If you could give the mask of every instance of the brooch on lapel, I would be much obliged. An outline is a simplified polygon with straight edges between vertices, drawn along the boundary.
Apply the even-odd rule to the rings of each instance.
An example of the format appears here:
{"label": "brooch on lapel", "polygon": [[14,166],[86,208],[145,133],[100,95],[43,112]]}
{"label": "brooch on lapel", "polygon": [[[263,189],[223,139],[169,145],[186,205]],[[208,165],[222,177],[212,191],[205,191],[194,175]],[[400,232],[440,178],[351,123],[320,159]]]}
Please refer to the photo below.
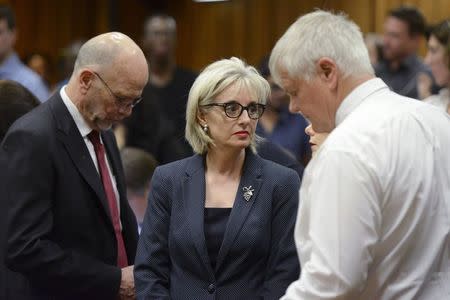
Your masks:
{"label": "brooch on lapel", "polygon": [[248,186],[250,187],[243,187],[243,191],[244,191],[243,195],[244,199],[248,202],[253,195],[254,188],[253,190],[252,187],[253,186]]}

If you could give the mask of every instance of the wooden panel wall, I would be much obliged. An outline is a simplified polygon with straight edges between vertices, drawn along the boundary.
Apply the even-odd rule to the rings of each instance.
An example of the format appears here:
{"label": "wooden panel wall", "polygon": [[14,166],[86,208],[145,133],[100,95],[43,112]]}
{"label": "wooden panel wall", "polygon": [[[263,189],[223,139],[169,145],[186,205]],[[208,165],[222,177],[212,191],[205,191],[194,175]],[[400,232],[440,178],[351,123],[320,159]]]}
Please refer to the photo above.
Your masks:
{"label": "wooden panel wall", "polygon": [[310,11],[317,7],[344,11],[359,24],[363,32],[381,32],[385,15],[388,10],[401,4],[408,3],[418,6],[426,16],[428,21],[436,22],[450,16],[450,0],[276,0],[234,0],[218,3],[197,3],[190,0],[27,0],[0,0],[0,3],[10,3],[16,12],[19,34],[16,48],[21,56],[36,51],[49,54],[55,60],[61,48],[76,39],[91,37],[99,33],[114,30],[118,30],[128,34],[136,40],[140,40],[142,24],[146,16],[157,11],[164,11],[175,16],[178,23],[178,41],[177,58],[180,65],[199,70],[212,61],[225,57],[240,56],[252,64],[257,64],[264,55],[268,54],[276,41],[293,21],[301,15]]}

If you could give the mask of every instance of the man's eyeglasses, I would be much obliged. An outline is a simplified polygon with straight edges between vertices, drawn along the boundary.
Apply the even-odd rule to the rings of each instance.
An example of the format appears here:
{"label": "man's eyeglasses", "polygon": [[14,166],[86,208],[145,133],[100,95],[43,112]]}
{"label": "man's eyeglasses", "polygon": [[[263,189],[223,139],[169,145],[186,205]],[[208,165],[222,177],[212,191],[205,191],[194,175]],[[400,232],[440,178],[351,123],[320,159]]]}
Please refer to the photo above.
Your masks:
{"label": "man's eyeglasses", "polygon": [[131,108],[135,107],[138,103],[142,101],[142,96],[139,97],[134,99],[132,102],[128,102],[126,98],[117,96],[112,90],[109,86],[102,78],[98,73],[93,71],[93,72],[100,80],[103,84],[114,97],[115,98],[117,103],[120,107],[127,108],[131,107]]}
{"label": "man's eyeglasses", "polygon": [[255,120],[260,118],[264,112],[265,108],[265,105],[258,103],[252,103],[247,106],[242,106],[240,103],[236,102],[228,102],[226,103],[214,103],[203,105],[202,106],[202,107],[206,107],[217,106],[223,107],[225,114],[230,118],[239,118],[244,110],[246,110],[250,118]]}

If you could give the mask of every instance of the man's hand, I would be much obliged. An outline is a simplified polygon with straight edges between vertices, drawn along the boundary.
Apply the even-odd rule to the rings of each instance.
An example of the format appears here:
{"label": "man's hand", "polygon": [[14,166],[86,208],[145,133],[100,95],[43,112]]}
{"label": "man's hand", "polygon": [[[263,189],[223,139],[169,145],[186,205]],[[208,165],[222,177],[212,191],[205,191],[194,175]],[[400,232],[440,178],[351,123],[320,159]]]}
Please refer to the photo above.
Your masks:
{"label": "man's hand", "polygon": [[119,292],[119,299],[124,300],[135,299],[135,295],[134,280],[133,270],[134,266],[129,266],[122,269],[122,274],[120,287]]}

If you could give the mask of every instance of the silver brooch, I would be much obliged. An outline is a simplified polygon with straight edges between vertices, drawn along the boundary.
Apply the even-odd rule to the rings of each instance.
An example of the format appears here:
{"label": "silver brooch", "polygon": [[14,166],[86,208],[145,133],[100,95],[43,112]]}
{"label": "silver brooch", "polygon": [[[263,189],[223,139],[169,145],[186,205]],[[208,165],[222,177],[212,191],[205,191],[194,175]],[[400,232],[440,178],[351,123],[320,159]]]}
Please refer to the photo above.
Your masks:
{"label": "silver brooch", "polygon": [[253,195],[254,188],[253,190],[252,187],[253,186],[248,186],[250,187],[243,187],[244,194],[243,195],[244,199],[247,201],[251,200],[250,199]]}

